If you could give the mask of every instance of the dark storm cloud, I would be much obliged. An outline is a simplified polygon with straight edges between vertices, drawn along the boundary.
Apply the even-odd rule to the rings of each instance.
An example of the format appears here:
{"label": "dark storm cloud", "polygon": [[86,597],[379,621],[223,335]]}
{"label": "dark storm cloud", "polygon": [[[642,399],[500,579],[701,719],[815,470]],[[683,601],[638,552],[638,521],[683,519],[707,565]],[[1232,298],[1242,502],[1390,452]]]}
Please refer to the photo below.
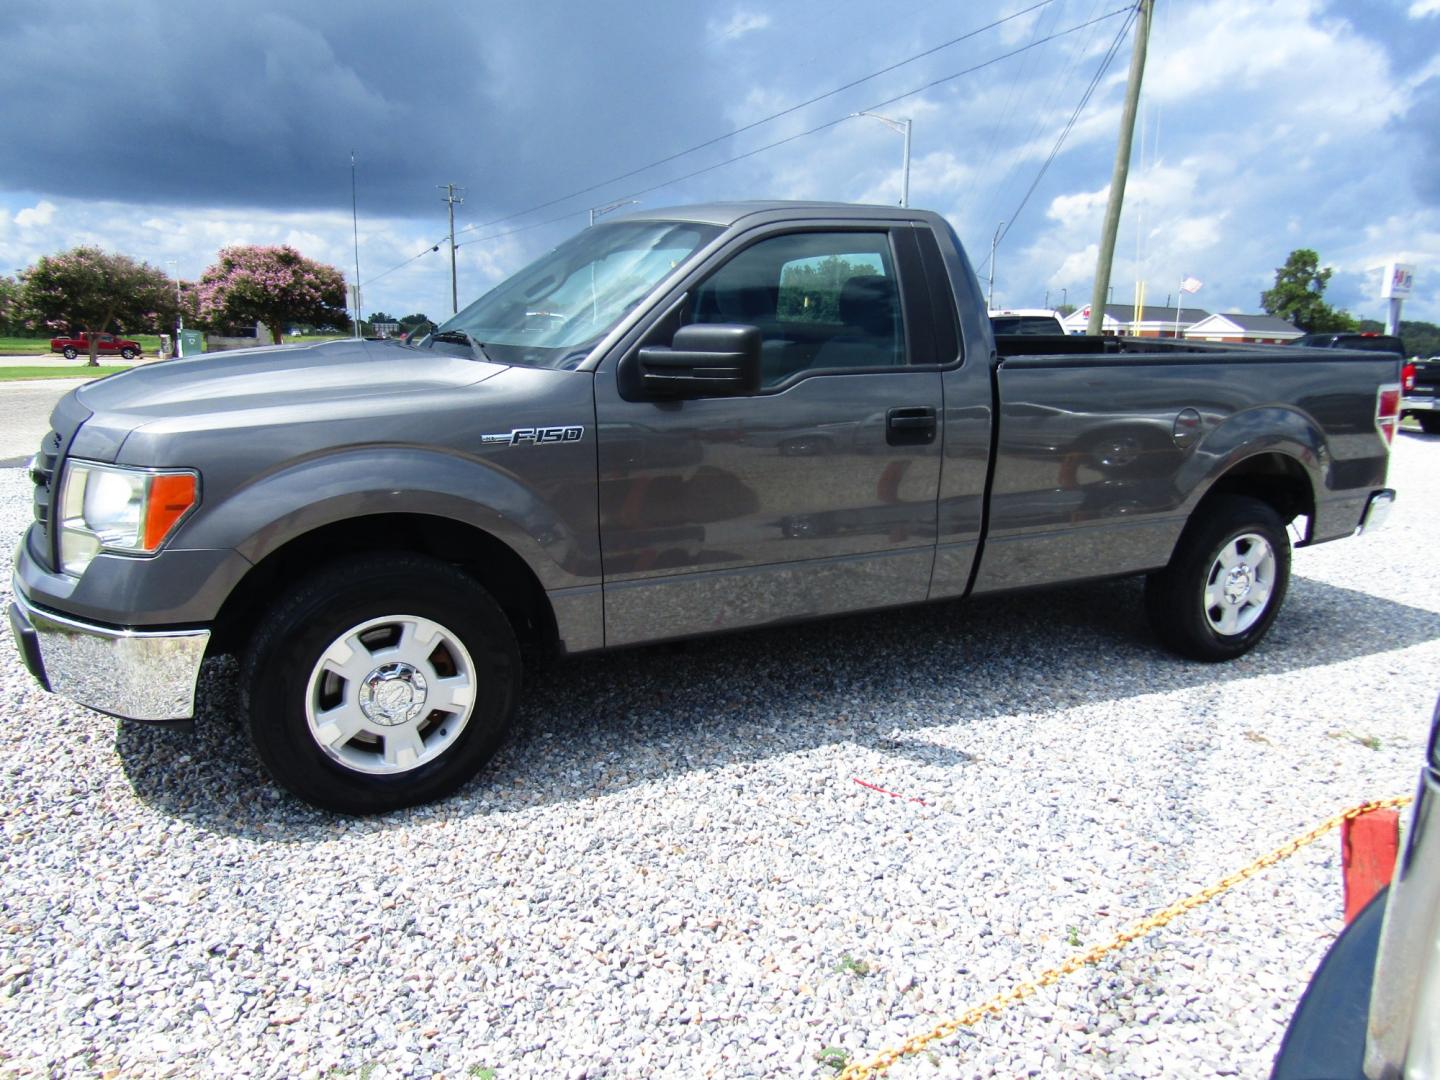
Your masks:
{"label": "dark storm cloud", "polygon": [[0,19],[7,60],[0,68],[0,188],[140,203],[329,208],[349,200],[349,152],[354,147],[362,165],[362,213],[430,213],[441,182],[463,183],[477,205],[511,210],[654,157],[655,146],[682,145],[689,134],[725,128],[720,108],[683,61],[703,48],[706,22],[696,7],[658,2],[614,10],[602,4],[486,4],[438,2],[383,5],[316,0],[70,2],[9,0]]}

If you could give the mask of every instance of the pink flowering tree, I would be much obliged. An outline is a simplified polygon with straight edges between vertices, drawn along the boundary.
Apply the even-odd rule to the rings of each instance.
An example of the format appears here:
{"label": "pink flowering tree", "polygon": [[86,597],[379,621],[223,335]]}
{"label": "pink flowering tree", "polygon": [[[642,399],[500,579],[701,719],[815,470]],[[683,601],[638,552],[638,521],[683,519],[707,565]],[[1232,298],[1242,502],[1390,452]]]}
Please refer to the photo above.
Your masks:
{"label": "pink flowering tree", "polygon": [[20,285],[14,278],[0,275],[0,331],[8,335],[16,333],[20,328]]}
{"label": "pink flowering tree", "polygon": [[154,332],[173,321],[176,305],[174,283],[161,270],[127,256],[109,253],[95,247],[81,246],[58,254],[41,257],[34,266],[21,273],[17,304],[22,319],[30,326],[49,328],[52,332],[89,334],[89,366],[98,365],[95,335],[104,332],[131,333]]}
{"label": "pink flowering tree", "polygon": [[336,268],[307,259],[289,246],[234,246],[220,250],[217,262],[205,271],[198,284],[197,292],[201,319],[214,326],[263,322],[271,331],[274,344],[282,343],[282,329],[295,321],[347,329],[350,324],[346,308],[346,288],[343,276]]}

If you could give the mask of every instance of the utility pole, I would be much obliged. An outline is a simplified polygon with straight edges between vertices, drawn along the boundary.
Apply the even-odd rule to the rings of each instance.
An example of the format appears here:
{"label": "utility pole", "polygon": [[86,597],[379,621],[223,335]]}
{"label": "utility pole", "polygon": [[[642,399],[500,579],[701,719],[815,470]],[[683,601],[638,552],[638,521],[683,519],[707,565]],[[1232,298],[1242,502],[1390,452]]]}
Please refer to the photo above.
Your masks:
{"label": "utility pole", "polygon": [[987,306],[990,310],[994,310],[993,297],[993,290],[996,250],[1005,222],[1001,221],[998,226],[992,238],[992,244],[989,265]]}
{"label": "utility pole", "polygon": [[361,286],[358,241],[358,207],[355,154],[352,149],[350,156],[352,176],[352,229],[354,241],[355,279],[354,285],[355,309],[354,337],[358,339],[361,335],[360,324],[362,320],[361,301]]}
{"label": "utility pole", "polygon": [[458,288],[456,264],[456,249],[454,215],[454,206],[458,203],[463,203],[463,188],[460,195],[456,194],[456,185],[450,183],[439,187],[446,192],[444,199],[448,204],[450,257],[452,278],[452,314],[458,313]]}
{"label": "utility pole", "polygon": [[1105,301],[1108,294],[1115,247],[1131,155],[1132,144],[1153,10],[1154,0],[1139,0],[1134,43],[1116,157],[1103,228],[1092,295],[1091,310],[1087,333],[1093,337],[1102,334]]}

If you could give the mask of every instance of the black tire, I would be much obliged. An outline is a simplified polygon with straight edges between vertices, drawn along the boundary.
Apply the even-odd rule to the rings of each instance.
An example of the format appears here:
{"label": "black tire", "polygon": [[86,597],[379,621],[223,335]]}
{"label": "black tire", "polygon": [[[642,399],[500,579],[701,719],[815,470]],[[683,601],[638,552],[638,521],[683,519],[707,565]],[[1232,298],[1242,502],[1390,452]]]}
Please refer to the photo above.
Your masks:
{"label": "black tire", "polygon": [[[264,616],[245,656],[241,674],[241,699],[258,756],[276,783],[316,806],[346,814],[378,813],[443,798],[474,777],[495,752],[509,724],[519,687],[521,663],[514,633],[505,615],[486,590],[450,564],[422,556],[399,553],[353,557],[330,565]],[[377,665],[353,687],[348,677],[322,673],[321,659],[340,642],[359,642],[353,631],[372,621],[385,625],[366,633],[386,635],[391,618],[397,627],[410,617],[435,623],[446,635],[427,662],[442,662],[453,676],[469,663],[471,709],[453,714],[431,709],[425,678],[414,675],[420,690],[407,686],[404,693],[419,696],[412,709],[408,697],[400,709],[409,709],[416,726],[425,725],[420,763],[384,764],[389,732],[412,723],[394,719],[395,704],[382,702],[383,669],[408,666],[379,663],[373,656],[357,656],[359,667]],[[321,747],[324,719],[322,689],[329,684],[333,703],[361,709],[370,727],[329,751]],[[382,767],[405,770],[382,774],[364,769]],[[362,689],[371,694],[364,706],[359,703]],[[376,722],[371,709],[383,714]]]}
{"label": "black tire", "polygon": [[[1203,502],[1183,531],[1169,566],[1148,576],[1146,587],[1147,615],[1158,638],[1170,649],[1185,657],[1212,662],[1231,660],[1249,651],[1265,637],[1283,604],[1290,574],[1291,550],[1284,522],[1269,504],[1247,496],[1221,495]],[[1264,557],[1254,562],[1259,546],[1245,537],[1259,537],[1269,547],[1272,563],[1267,576]],[[1220,563],[1222,556],[1239,561],[1227,575]],[[1263,604],[1252,600],[1261,586],[1269,587]],[[1220,628],[1227,620],[1236,627],[1233,632]],[[1223,598],[1215,605],[1206,602],[1218,594]],[[1227,578],[1232,582],[1230,593],[1226,593]]]}
{"label": "black tire", "polygon": [[1419,411],[1411,414],[1416,418],[1424,434],[1435,435],[1440,434],[1440,411]]}
{"label": "black tire", "polygon": [[121,357],[126,360],[133,360],[136,354],[134,350],[127,347],[122,349],[120,353]]}
{"label": "black tire", "polygon": [[76,349],[74,347],[68,346],[62,350],[64,358],[73,360],[76,359],[78,354]]}

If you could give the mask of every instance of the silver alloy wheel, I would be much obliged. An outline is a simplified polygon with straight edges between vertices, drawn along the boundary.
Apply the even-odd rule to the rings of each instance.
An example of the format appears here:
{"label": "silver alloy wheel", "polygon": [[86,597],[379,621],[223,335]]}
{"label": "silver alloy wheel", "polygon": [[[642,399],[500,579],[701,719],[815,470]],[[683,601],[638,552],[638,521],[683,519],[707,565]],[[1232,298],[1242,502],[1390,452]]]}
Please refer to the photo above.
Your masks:
{"label": "silver alloy wheel", "polygon": [[458,637],[439,623],[418,616],[399,614],[370,619],[345,631],[319,656],[308,681],[305,705],[310,734],[322,751],[345,768],[368,774],[396,774],[413,770],[437,758],[453,746],[472,715],[475,696],[475,665]]}
{"label": "silver alloy wheel", "polygon": [[1203,600],[1207,622],[1216,633],[1228,636],[1238,635],[1250,629],[1265,613],[1274,590],[1277,568],[1274,552],[1269,542],[1258,533],[1246,533],[1226,541],[1212,564],[1203,591]]}

